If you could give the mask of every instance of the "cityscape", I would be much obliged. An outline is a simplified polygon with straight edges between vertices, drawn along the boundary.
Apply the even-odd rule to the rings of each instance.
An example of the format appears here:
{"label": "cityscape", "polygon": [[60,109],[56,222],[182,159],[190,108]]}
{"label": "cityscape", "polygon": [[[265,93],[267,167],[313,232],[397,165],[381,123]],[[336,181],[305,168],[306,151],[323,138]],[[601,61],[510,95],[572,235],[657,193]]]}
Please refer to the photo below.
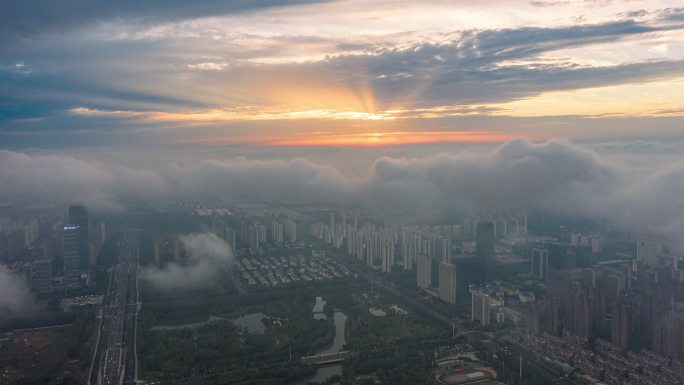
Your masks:
{"label": "cityscape", "polygon": [[684,385],[684,8],[679,0],[458,1],[344,0],[193,1],[3,0],[0,7],[0,385]]}

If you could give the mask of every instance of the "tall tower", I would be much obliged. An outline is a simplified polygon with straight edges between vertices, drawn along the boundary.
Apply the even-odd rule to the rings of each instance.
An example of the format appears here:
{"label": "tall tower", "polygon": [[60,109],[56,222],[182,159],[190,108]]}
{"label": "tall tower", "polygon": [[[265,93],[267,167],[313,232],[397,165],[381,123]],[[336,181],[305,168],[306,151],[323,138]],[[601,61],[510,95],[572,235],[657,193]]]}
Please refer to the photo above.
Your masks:
{"label": "tall tower", "polygon": [[64,285],[67,290],[80,288],[80,272],[79,249],[80,229],[78,225],[72,225],[63,227],[63,251],[64,273]]}
{"label": "tall tower", "polygon": [[88,210],[83,205],[69,205],[69,225],[78,227],[78,242],[77,251],[80,271],[87,272],[90,263],[89,230],[89,225]]}

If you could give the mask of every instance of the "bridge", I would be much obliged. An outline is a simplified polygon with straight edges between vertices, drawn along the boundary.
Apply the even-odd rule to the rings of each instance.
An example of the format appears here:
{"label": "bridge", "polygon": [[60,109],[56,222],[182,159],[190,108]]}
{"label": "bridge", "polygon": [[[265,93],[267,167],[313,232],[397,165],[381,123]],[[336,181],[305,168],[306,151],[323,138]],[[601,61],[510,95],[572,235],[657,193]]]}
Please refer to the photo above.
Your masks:
{"label": "bridge", "polygon": [[341,351],[339,352],[330,353],[326,353],[310,356],[302,357],[302,363],[309,365],[321,365],[340,362],[352,354],[352,351]]}

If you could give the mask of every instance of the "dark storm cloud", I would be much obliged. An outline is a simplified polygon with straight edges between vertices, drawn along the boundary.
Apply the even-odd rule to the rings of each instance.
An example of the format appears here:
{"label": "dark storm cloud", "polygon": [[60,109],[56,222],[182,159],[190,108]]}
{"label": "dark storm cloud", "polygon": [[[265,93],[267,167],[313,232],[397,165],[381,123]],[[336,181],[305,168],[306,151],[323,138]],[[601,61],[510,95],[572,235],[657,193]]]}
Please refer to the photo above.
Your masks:
{"label": "dark storm cloud", "polygon": [[231,13],[261,9],[271,7],[320,2],[326,0],[205,0],[195,1],[173,0],[120,0],[116,1],[96,0],[5,0],[0,3],[0,37],[25,36],[83,27],[99,22],[121,19],[148,24],[210,16],[217,16]]}

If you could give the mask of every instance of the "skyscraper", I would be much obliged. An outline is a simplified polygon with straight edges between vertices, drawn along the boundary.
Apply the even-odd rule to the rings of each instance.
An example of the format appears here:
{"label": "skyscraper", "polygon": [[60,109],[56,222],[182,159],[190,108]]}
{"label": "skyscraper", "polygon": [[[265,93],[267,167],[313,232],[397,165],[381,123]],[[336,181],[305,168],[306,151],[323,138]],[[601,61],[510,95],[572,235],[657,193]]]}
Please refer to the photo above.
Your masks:
{"label": "skyscraper", "polygon": [[419,288],[426,289],[431,286],[432,274],[432,260],[428,255],[422,254],[418,256],[417,277],[417,284]]}
{"label": "skyscraper", "polygon": [[89,243],[90,239],[89,232],[89,225],[88,210],[83,205],[70,205],[68,214],[69,218],[69,225],[78,227],[78,244],[77,249],[80,271],[87,272],[90,264],[90,247]]}
{"label": "skyscraper", "polygon": [[532,253],[532,259],[531,274],[536,278],[546,281],[548,276],[548,269],[549,253],[548,249],[542,248],[533,248]]}
{"label": "skyscraper", "polygon": [[456,275],[455,266],[449,263],[441,262],[439,266],[439,295],[442,300],[452,304],[456,304]]}
{"label": "skyscraper", "polygon": [[79,253],[80,229],[78,225],[71,225],[63,227],[63,251],[64,273],[64,285],[67,290],[80,288],[80,268]]}
{"label": "skyscraper", "polygon": [[34,260],[32,268],[32,279],[35,291],[41,295],[46,295],[52,293],[52,260],[47,258]]}
{"label": "skyscraper", "polygon": [[492,272],[494,255],[494,224],[490,221],[482,221],[477,224],[476,245],[476,256],[480,265],[480,276],[479,278],[480,282],[491,280],[493,276]]}

